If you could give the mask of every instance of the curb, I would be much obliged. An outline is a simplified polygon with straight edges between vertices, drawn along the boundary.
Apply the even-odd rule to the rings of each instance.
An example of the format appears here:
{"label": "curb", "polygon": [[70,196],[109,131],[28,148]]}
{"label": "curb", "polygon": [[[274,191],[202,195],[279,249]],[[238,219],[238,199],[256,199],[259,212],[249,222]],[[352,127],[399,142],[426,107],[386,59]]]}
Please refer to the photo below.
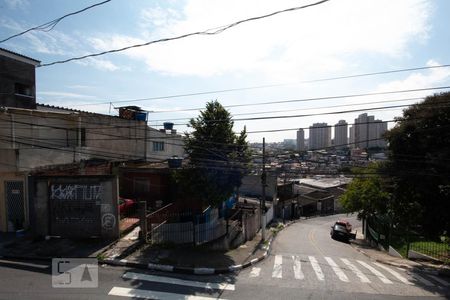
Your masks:
{"label": "curb", "polygon": [[437,276],[450,277],[449,275],[444,272],[440,272],[440,271],[433,268],[429,268],[421,266],[416,266],[414,267],[409,265],[403,264],[394,263],[380,259],[376,259],[371,256],[364,251],[359,248],[360,247],[354,246],[352,245],[353,248],[367,257],[379,263],[381,263],[395,267],[396,267],[404,269],[411,271],[414,269],[418,269],[423,272],[433,275]]}
{"label": "curb", "polygon": [[269,255],[270,249],[274,236],[272,236],[269,241],[267,246],[265,246],[266,250],[262,256],[253,259],[246,263],[237,265],[233,265],[226,268],[214,268],[202,267],[196,268],[184,267],[180,267],[171,265],[167,265],[150,263],[147,264],[134,261],[130,261],[125,259],[109,259],[99,260],[99,263],[115,266],[121,266],[137,268],[150,270],[167,272],[174,273],[190,274],[201,275],[209,275],[230,273],[237,272],[241,270],[249,267],[265,259]]}
{"label": "curb", "polygon": [[[99,260],[99,263],[115,266],[122,266],[142,269],[174,273],[204,275],[224,274],[238,272],[249,267],[254,265],[268,257],[270,253],[272,243],[276,236],[279,232],[273,234],[269,240],[267,246],[265,246],[265,250],[266,250],[262,256],[253,259],[246,263],[237,265],[233,265],[226,268],[214,268],[202,267],[196,268],[184,267],[180,267],[172,265],[168,265],[149,263],[148,264],[124,259],[107,259]],[[283,225],[283,230],[296,222],[297,221],[291,221]]]}
{"label": "curb", "polygon": [[[124,256],[123,253],[116,258],[102,259],[98,259],[99,264],[104,264],[114,266],[121,266],[142,269],[174,273],[203,275],[207,275],[231,273],[238,272],[249,267],[254,265],[268,257],[270,253],[272,243],[279,232],[283,230],[296,222],[297,221],[291,221],[283,225],[285,226],[278,232],[273,234],[268,241],[267,246],[262,247],[266,250],[262,256],[253,259],[243,264],[233,265],[226,268],[215,268],[201,267],[197,268],[181,267],[170,265],[148,263],[142,263],[119,258]],[[0,255],[0,258],[11,259],[30,260],[51,261],[54,257],[24,256],[4,255]],[[139,242],[134,244],[125,251],[130,253],[130,248],[134,250],[141,244]],[[104,248],[100,253],[103,253],[111,247],[115,243],[112,243]]]}

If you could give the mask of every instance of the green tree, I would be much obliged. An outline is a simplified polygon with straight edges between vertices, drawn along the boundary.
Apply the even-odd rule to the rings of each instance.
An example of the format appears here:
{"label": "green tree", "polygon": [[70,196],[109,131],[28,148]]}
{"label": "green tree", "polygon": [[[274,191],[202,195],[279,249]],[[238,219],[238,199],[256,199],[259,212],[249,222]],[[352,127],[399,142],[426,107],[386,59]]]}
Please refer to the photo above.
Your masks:
{"label": "green tree", "polygon": [[384,214],[388,213],[390,205],[391,194],[388,191],[386,184],[386,179],[385,179],[378,175],[380,169],[379,165],[374,164],[365,169],[353,169],[353,172],[357,174],[357,177],[350,183],[345,192],[340,198],[341,203],[347,212],[358,212],[358,218],[367,218],[374,215]]}
{"label": "green tree", "polygon": [[397,216],[401,216],[404,220],[408,219],[410,223],[420,223],[429,233],[438,235],[445,231],[450,232],[450,200],[449,196],[450,178],[450,93],[446,92],[427,97],[423,102],[411,106],[403,112],[403,116],[397,119],[397,125],[386,133],[386,137],[389,143],[390,156],[386,171],[393,180],[394,209]]}
{"label": "green tree", "polygon": [[247,136],[245,128],[238,136],[233,131],[233,127],[234,123],[230,113],[217,101],[207,102],[205,111],[201,111],[198,117],[190,120],[189,126],[193,129],[191,133],[186,134],[185,145],[185,149],[189,159],[189,164],[175,175],[184,197],[188,198],[201,200],[204,205],[211,205],[215,206],[230,197],[233,193],[241,184],[242,177],[247,173],[250,162],[250,151],[246,140]]}

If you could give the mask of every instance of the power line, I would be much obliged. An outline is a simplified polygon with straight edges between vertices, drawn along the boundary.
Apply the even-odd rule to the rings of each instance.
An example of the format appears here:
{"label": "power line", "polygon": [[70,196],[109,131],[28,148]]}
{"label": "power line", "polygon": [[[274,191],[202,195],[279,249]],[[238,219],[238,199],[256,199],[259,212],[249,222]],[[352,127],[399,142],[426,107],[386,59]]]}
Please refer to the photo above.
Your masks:
{"label": "power line", "polygon": [[[142,124],[139,124],[132,120],[121,119],[116,116],[111,116],[85,112],[81,111],[73,111],[72,115],[65,114],[61,116],[52,116],[48,115],[44,117],[47,119],[60,119],[66,121],[70,121],[82,124],[87,124],[91,125],[93,124],[102,125],[97,129],[114,128],[131,128],[139,130],[144,130],[137,127],[142,127]],[[118,125],[113,125],[105,124],[105,122],[97,122],[87,121],[75,119],[81,117],[85,119],[94,118],[97,116],[102,117],[106,116],[112,120],[128,121],[134,123],[131,125],[124,125],[126,126]],[[419,98],[411,98],[396,100],[390,100],[369,102],[362,104],[354,104],[355,105],[360,105],[376,103],[393,102],[400,101],[404,101],[418,99],[416,100],[424,99],[421,97]],[[354,105],[350,104],[348,105],[340,105],[324,107],[312,108],[310,109],[317,109],[337,107],[345,106],[349,106]],[[22,124],[25,124],[39,126],[47,126],[45,125],[26,122]],[[64,125],[68,125],[66,122],[60,124]],[[74,118],[73,120],[69,120],[68,117]],[[149,130],[159,131],[153,128]],[[52,123],[53,126],[57,125],[57,123]],[[90,127],[90,129],[96,129],[98,128]],[[69,109],[65,111],[72,112]],[[64,128],[55,128],[58,129],[66,129]],[[268,110],[267,113],[271,113]],[[149,120],[150,123],[153,120]],[[8,119],[4,121],[9,121]],[[45,112],[44,110],[41,112]]]}
{"label": "power line", "polygon": [[[180,94],[161,96],[115,100],[106,102],[102,102],[83,104],[72,105],[74,106],[85,106],[106,104],[115,103],[120,103],[135,102],[157,100],[176,98],[212,94],[223,93],[247,90],[276,87],[319,82],[338,80],[354,78],[388,74],[423,70],[441,68],[445,68],[450,67],[450,64],[442,64],[444,65],[432,66],[425,66],[392,70],[349,75],[333,77],[323,78],[301,81],[294,83],[285,83],[262,85],[253,86],[209,91]],[[153,113],[171,112],[178,111],[186,111],[184,110],[171,110],[169,111],[154,111]],[[203,108],[201,108],[190,109],[193,110],[199,110]]]}
{"label": "power line", "polygon": [[[400,102],[410,101],[417,100],[421,100],[425,97],[417,97],[415,98],[408,98],[392,100],[374,101],[367,102],[363,103],[349,104],[344,104],[329,106],[315,107],[299,109],[280,110],[264,111],[247,113],[243,113],[231,114],[234,116],[258,115],[263,114],[268,114],[284,112],[302,111],[333,108],[339,107],[358,106],[381,103]],[[149,120],[149,122],[153,122],[174,121],[185,120],[189,120],[192,118],[172,118],[168,119]],[[163,126],[161,125],[154,125],[157,126]]]}
{"label": "power line", "polygon": [[322,0],[311,4],[300,6],[290,8],[273,12],[268,14],[263,15],[240,20],[230,24],[209,29],[203,31],[199,31],[185,34],[173,37],[159,39],[150,41],[145,43],[132,45],[117,49],[109,50],[97,53],[90,54],[77,57],[73,57],[68,59],[56,61],[48,63],[42,64],[38,67],[45,67],[57,64],[61,64],[66,63],[72,61],[85,59],[90,57],[94,57],[101,56],[106,54],[115,53],[123,51],[130,49],[135,48],[146,46],[153,44],[177,40],[193,36],[208,35],[214,35],[219,34],[231,28],[239,25],[243,23],[254,21],[274,16],[283,13],[290,12],[315,6],[319,5],[326,2],[331,0]]}
{"label": "power line", "polygon": [[[126,126],[114,125],[106,125],[102,123],[94,123],[86,121],[71,120],[74,122],[73,126],[78,126],[78,123],[86,125],[104,125],[101,127],[84,127],[89,130],[121,129],[119,128],[128,129],[126,128],[136,130],[134,139],[128,135],[125,139],[123,135],[116,135],[104,132],[91,132],[95,134],[113,137],[123,140],[135,140],[144,138],[138,136],[138,131],[149,130],[149,129],[138,124]],[[38,124],[31,122],[20,121],[18,120],[4,119],[0,118],[0,119],[10,123],[34,126],[63,130],[77,131],[77,128],[73,127],[60,127],[53,125]],[[284,116],[264,117],[267,118],[276,118],[295,117],[317,115],[325,115],[346,113],[356,111],[366,111],[371,109],[360,109],[358,110],[353,110],[329,112],[305,115]],[[248,134],[257,133],[272,132],[289,131],[301,129],[307,129],[310,127],[301,128],[295,127],[297,128],[279,129],[272,129],[256,131],[247,131]],[[447,100],[440,102],[436,102],[427,106],[428,109],[433,109],[440,107],[448,107],[447,104],[450,104]],[[169,139],[175,139],[180,137],[169,136],[153,137],[155,141]],[[349,123],[346,125],[353,125],[364,124],[365,122],[361,123]],[[59,117],[50,117],[48,118],[60,119],[64,120],[62,115]],[[388,106],[375,108],[378,109],[386,109],[391,108]],[[394,122],[397,120],[389,120],[387,121],[380,121],[384,123]],[[319,126],[315,128],[332,127],[332,125],[325,126]],[[397,107],[406,107],[410,105],[404,105],[402,106],[394,106]],[[103,140],[100,138],[95,138],[95,140]],[[105,140],[115,140],[109,138]],[[367,124],[374,123],[372,122],[367,122]],[[219,122],[220,120],[214,120]],[[150,130],[150,134],[153,129]],[[67,125],[71,124],[62,124]]]}
{"label": "power line", "polygon": [[66,18],[70,16],[75,15],[95,7],[98,6],[105,4],[111,1],[112,0],[105,0],[107,1],[100,2],[89,6],[77,11],[69,13],[63,16],[48,22],[28,29],[19,33],[13,35],[2,40],[0,40],[0,44],[16,37],[18,37],[32,31],[42,31],[46,32],[50,31],[61,21]]}
{"label": "power line", "polygon": [[[392,106],[386,106],[367,108],[359,109],[347,110],[328,112],[308,114],[288,115],[268,116],[262,117],[242,118],[232,119],[232,121],[253,121],[262,120],[279,119],[296,118],[316,116],[327,115],[343,114],[347,113],[367,111],[380,110],[384,110],[396,108],[408,107],[411,105],[394,105]],[[225,122],[228,120],[210,120],[208,121],[203,121],[206,123]],[[178,126],[183,125],[189,125],[185,124],[178,123],[180,124],[173,124]],[[437,105],[430,106],[427,108],[435,108]],[[450,104],[450,102],[446,101],[444,102],[440,102],[443,103]],[[441,107],[448,107],[446,106],[438,106]],[[434,104],[439,104],[438,102]]]}
{"label": "power line", "polygon": [[[329,96],[308,98],[297,99],[285,100],[272,101],[262,102],[255,102],[246,104],[242,104],[222,105],[226,108],[240,107],[260,105],[265,105],[278,104],[300,102],[306,102],[326,100],[334,99],[347,98],[351,98],[369,96],[383,95],[392,94],[404,93],[425,91],[434,90],[438,90],[449,89],[450,86],[443,86],[439,87],[430,87],[418,89],[414,89],[400,90],[381,92],[365,93],[353,94],[333,96]],[[203,107],[201,108],[194,108],[174,110],[156,111],[149,111],[153,114],[160,113],[176,112],[197,111],[205,108]]]}

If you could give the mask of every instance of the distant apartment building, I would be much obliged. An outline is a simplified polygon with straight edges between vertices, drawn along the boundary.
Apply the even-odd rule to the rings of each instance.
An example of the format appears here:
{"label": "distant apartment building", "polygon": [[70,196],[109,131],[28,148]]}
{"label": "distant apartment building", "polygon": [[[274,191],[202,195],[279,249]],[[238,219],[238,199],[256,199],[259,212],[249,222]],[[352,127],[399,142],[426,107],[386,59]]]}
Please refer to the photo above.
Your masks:
{"label": "distant apartment building", "polygon": [[305,142],[304,130],[303,129],[299,129],[297,132],[297,140],[296,138],[297,146],[297,151],[306,151]]}
{"label": "distant apartment building", "polygon": [[349,131],[349,148],[355,148],[355,133],[354,126],[350,126]]}
{"label": "distant apartment building", "polygon": [[334,134],[335,134],[334,139],[334,146],[338,149],[340,149],[348,147],[348,125],[346,121],[344,120],[340,120],[336,125],[335,123]]}
{"label": "distant apartment building", "polygon": [[309,149],[312,150],[318,150],[332,146],[331,145],[331,127],[330,125],[329,127],[327,123],[314,123],[313,125],[309,127]]}
{"label": "distant apartment building", "polygon": [[367,113],[359,115],[355,120],[354,131],[355,147],[362,149],[375,148],[375,147],[386,148],[386,141],[381,137],[387,129],[387,123],[380,120],[375,120],[375,116],[369,116]]}

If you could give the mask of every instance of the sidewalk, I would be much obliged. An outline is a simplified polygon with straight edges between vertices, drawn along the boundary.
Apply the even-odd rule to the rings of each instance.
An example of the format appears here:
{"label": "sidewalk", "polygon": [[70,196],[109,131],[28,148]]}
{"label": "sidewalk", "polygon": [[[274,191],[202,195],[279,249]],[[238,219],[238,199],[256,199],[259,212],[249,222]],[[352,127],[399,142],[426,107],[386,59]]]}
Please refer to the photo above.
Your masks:
{"label": "sidewalk", "polygon": [[350,243],[356,250],[362,253],[368,257],[378,262],[397,267],[407,269],[413,271],[423,271],[444,276],[450,276],[450,269],[448,265],[440,264],[435,264],[430,262],[424,261],[411,260],[403,258],[390,255],[386,252],[373,247],[364,238],[362,234],[362,228],[355,228],[358,232],[356,239]]}
{"label": "sidewalk", "polygon": [[76,258],[79,257],[90,257],[95,258],[111,244],[111,241],[104,241],[97,239],[79,239],[79,240],[60,238],[52,238],[47,240],[42,238],[38,239],[27,236],[21,237],[10,237],[8,241],[6,241],[0,245],[0,257],[15,259],[28,259],[47,260],[58,257]]}
{"label": "sidewalk", "polygon": [[261,231],[253,239],[235,249],[226,251],[212,250],[202,246],[178,246],[166,247],[147,244],[143,245],[137,238],[136,234],[131,233],[102,254],[103,262],[108,264],[175,272],[202,274],[214,274],[232,272],[248,267],[262,260],[267,257],[271,242],[275,236],[274,231],[268,228],[266,231],[266,242],[261,242]]}

